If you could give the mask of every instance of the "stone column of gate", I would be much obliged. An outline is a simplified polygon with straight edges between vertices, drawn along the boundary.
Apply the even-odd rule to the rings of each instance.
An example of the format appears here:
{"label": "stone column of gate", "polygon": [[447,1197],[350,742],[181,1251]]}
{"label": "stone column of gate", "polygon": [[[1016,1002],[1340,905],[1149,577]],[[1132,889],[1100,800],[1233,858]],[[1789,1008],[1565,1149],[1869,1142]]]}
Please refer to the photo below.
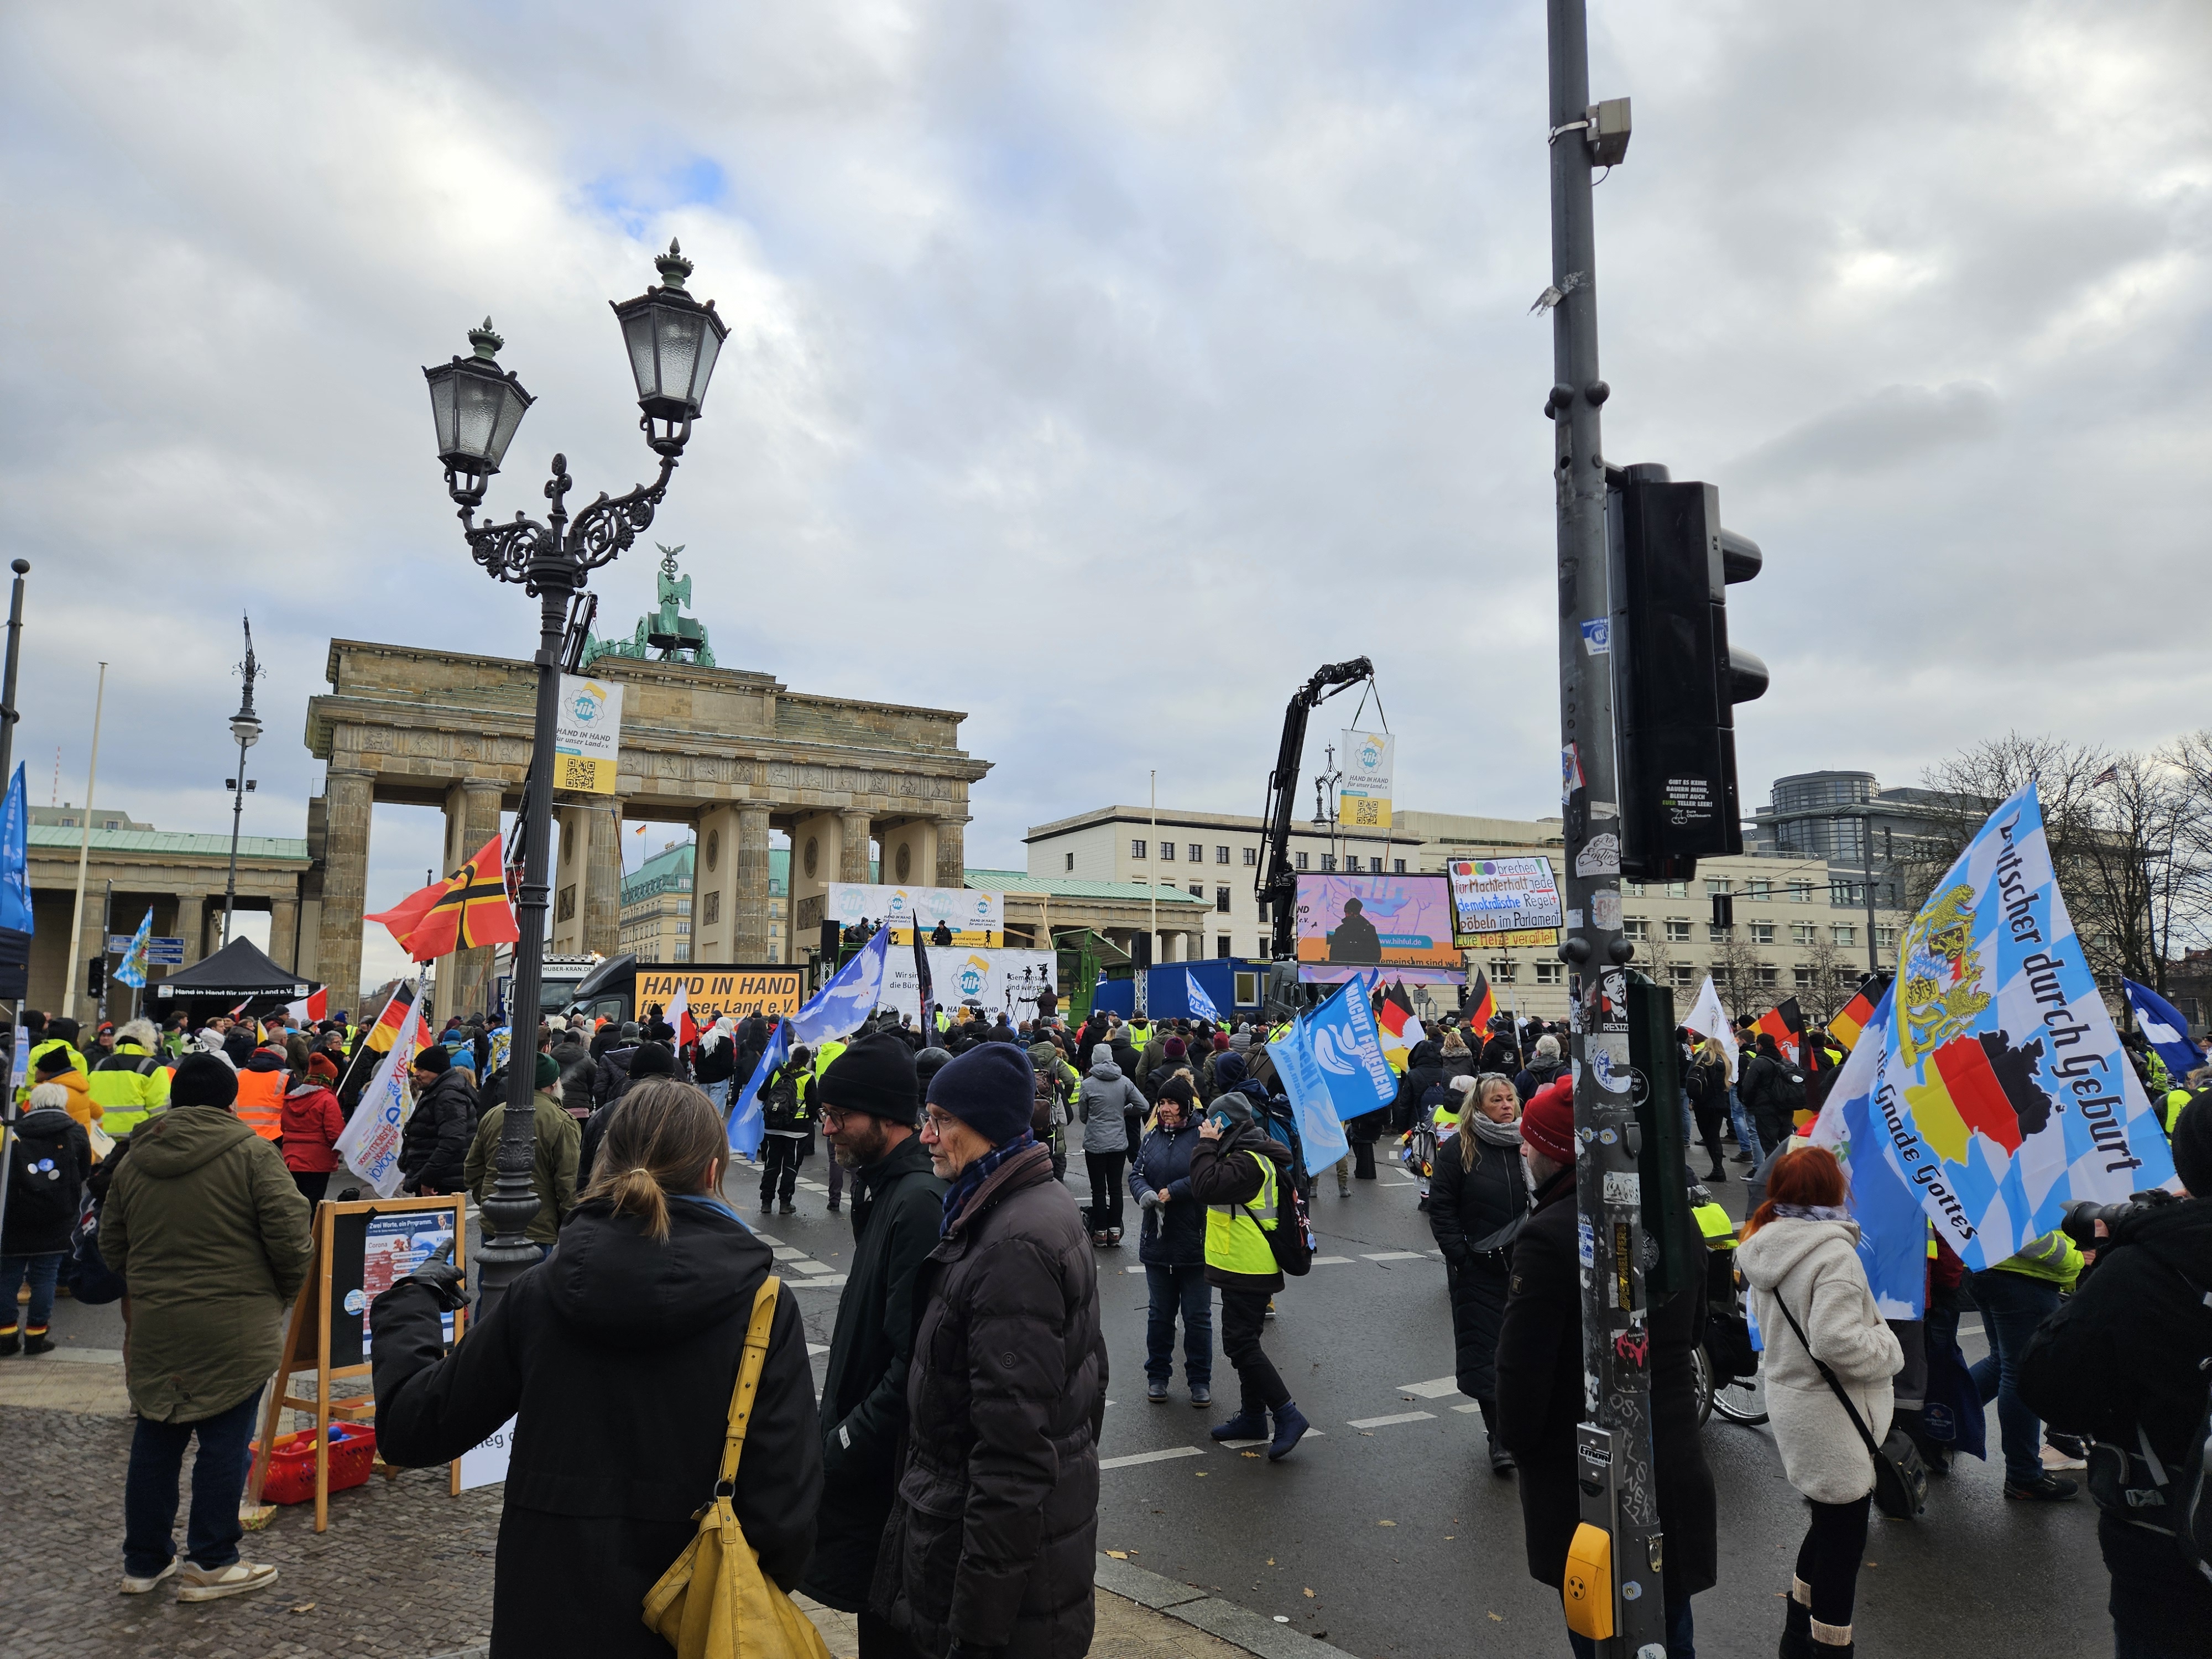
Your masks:
{"label": "stone column of gate", "polygon": [[872,814],[862,810],[847,810],[838,812],[841,823],[841,860],[840,880],[848,884],[868,884],[871,881],[871,844]]}
{"label": "stone column of gate", "polygon": [[[370,771],[333,767],[327,773],[325,789],[326,805],[324,892],[317,961],[338,1006],[353,1008],[360,992],[366,890],[374,778]],[[202,941],[197,930],[185,930],[187,939],[188,960],[197,959]]]}
{"label": "stone column of gate", "polygon": [[176,900],[176,918],[172,932],[184,941],[184,966],[190,966],[202,959],[204,953],[205,900],[202,896],[180,894]]}
{"label": "stone column of gate", "polygon": [[296,970],[296,932],[298,919],[299,902],[295,892],[277,895],[271,899],[270,945],[268,954],[273,963],[288,970]]}
{"label": "stone column of gate", "polygon": [[737,808],[737,892],[735,908],[734,959],[740,963],[765,963],[770,959],[770,866],[769,850],[770,812],[768,807],[746,805]]}
{"label": "stone column of gate", "polygon": [[[497,779],[464,779],[448,791],[447,810],[450,829],[447,846],[455,849],[446,873],[451,874],[501,833],[500,815],[502,786]],[[438,963],[440,1017],[451,1013],[476,1013],[488,1011],[493,948],[483,946],[456,951]],[[500,879],[498,870],[478,872],[479,881]]]}
{"label": "stone column of gate", "polygon": [[620,950],[623,809],[619,797],[595,800],[589,810],[589,865],[585,876],[582,946],[584,952],[611,957]]}
{"label": "stone column of gate", "polygon": [[958,889],[964,885],[964,818],[940,818],[936,821],[937,863],[935,881],[938,886]]}

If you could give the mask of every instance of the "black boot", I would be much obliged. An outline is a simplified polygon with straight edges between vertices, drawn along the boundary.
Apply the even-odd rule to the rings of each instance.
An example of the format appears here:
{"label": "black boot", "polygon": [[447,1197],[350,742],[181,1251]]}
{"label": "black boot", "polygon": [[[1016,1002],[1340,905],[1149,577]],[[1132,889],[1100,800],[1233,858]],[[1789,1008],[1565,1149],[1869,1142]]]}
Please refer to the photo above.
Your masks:
{"label": "black boot", "polygon": [[1855,1649],[1851,1626],[1832,1626],[1815,1623],[1811,1625],[1811,1635],[1806,1650],[1812,1659],[1853,1659]]}
{"label": "black boot", "polygon": [[[1785,1626],[1778,1650],[1778,1659],[1812,1659],[1813,1652],[1810,1631],[1809,1587],[1793,1577],[1792,1591],[1786,1601]],[[1801,1591],[1807,1599],[1800,1600]]]}

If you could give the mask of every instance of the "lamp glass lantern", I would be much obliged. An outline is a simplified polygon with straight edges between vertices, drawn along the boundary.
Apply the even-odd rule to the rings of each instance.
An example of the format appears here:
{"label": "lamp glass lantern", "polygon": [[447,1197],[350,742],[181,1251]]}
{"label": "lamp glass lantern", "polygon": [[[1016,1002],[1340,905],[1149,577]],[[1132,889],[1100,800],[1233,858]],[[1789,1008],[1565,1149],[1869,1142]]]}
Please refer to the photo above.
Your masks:
{"label": "lamp glass lantern", "polygon": [[230,726],[235,740],[243,747],[250,747],[258,743],[262,729],[262,724],[255,715],[247,712],[242,712],[231,719]]}
{"label": "lamp glass lantern", "polygon": [[701,413],[708,386],[727,329],[710,301],[702,305],[687,293],[684,284],[693,267],[672,240],[668,252],[655,260],[663,283],[629,301],[611,303],[622,329],[649,441],[658,452],[679,452],[688,437],[689,423]]}
{"label": "lamp glass lantern", "polygon": [[533,400],[512,372],[500,369],[495,356],[504,343],[486,318],[484,325],[468,333],[474,355],[466,358],[455,356],[447,365],[423,368],[431,398],[439,458],[452,476],[455,490],[480,496],[486,479],[497,471],[524,414]]}

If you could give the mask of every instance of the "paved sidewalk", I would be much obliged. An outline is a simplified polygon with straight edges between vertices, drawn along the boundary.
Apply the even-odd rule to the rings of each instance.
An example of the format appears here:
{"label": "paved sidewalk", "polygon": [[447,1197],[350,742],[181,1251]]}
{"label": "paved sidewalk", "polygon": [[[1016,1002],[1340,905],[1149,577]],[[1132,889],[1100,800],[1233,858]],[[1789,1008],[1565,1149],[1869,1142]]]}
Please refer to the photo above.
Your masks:
{"label": "paved sidewalk", "polygon": [[[121,1490],[133,1426],[118,1364],[89,1352],[69,1359],[0,1359],[0,1455],[4,1455],[8,1498],[0,1505],[0,1555],[15,1565],[6,1651],[10,1659],[137,1659],[149,1655],[263,1659],[337,1653],[380,1659],[481,1659],[488,1650],[492,1565],[502,1495],[496,1486],[450,1498],[444,1469],[404,1472],[332,1497],[329,1532],[314,1534],[311,1505],[282,1509],[265,1530],[246,1535],[246,1555],[279,1566],[281,1577],[267,1590],[210,1604],[182,1605],[167,1587],[143,1597],[118,1595]],[[1097,1625],[1091,1653],[1113,1659],[1350,1659],[1342,1650],[1190,1587],[1103,1554],[1097,1558]],[[853,1620],[805,1603],[838,1659],[858,1655]]]}

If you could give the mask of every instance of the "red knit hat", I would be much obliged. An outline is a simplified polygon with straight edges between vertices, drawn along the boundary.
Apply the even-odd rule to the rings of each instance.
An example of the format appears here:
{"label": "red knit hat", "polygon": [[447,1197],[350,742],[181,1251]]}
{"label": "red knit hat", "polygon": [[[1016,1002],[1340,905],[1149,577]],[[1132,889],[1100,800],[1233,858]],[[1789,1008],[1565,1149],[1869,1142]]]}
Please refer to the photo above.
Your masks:
{"label": "red knit hat", "polygon": [[1573,1118],[1573,1086],[1570,1077],[1563,1076],[1537,1091],[1524,1109],[1520,1126],[1523,1143],[1558,1165],[1569,1166],[1575,1162],[1575,1139]]}

